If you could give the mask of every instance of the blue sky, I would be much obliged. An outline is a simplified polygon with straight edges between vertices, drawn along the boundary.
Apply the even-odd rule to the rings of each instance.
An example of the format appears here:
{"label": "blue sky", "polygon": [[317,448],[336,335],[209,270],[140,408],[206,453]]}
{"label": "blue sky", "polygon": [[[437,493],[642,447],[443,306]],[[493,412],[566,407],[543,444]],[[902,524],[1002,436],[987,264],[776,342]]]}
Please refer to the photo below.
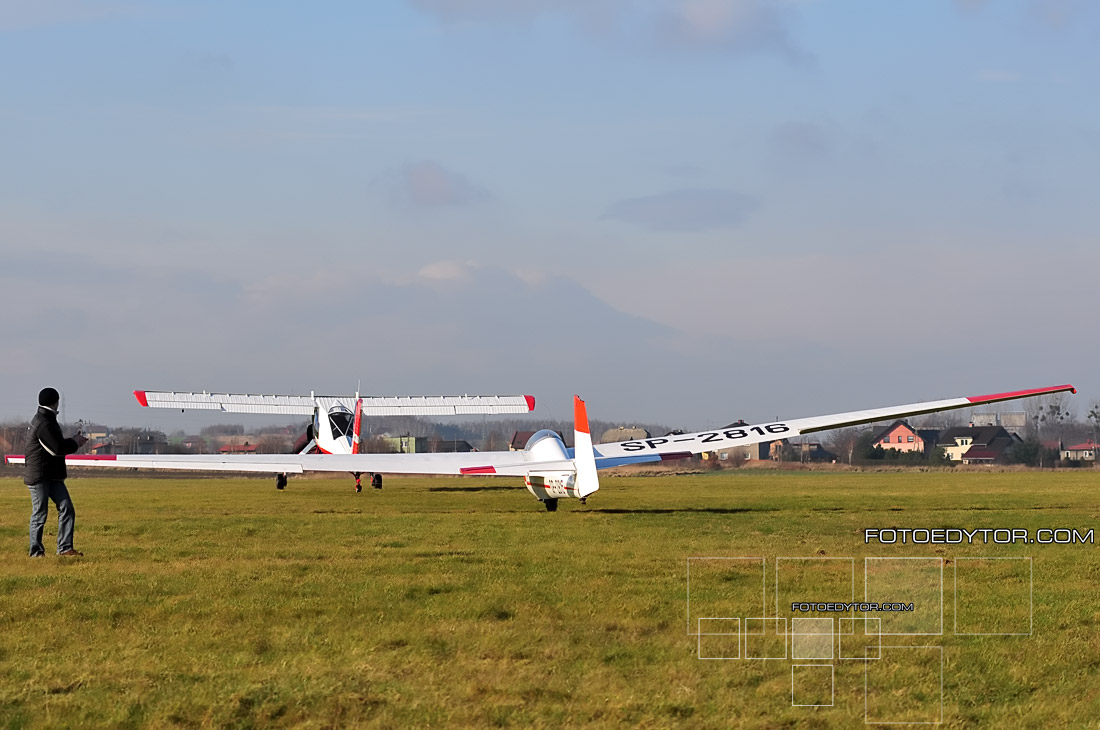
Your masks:
{"label": "blue sky", "polygon": [[1095,177],[1100,161],[1100,6],[1082,0],[839,2],[820,0],[421,0],[351,3],[0,0],[0,283],[11,309],[0,321],[0,418],[25,417],[44,384],[64,390],[69,417],[170,426],[169,414],[140,413],[127,393],[134,388],[346,392],[360,379],[369,393],[531,392],[555,414],[579,391],[598,417],[700,426],[1070,382],[1079,387],[1078,408],[1097,399],[1096,278],[1100,268]]}

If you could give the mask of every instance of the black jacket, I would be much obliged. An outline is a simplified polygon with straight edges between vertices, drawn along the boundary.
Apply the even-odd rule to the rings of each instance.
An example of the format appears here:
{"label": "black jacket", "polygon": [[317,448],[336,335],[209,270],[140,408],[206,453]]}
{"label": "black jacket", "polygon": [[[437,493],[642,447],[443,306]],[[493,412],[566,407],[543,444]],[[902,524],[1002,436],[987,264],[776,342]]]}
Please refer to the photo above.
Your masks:
{"label": "black jacket", "polygon": [[47,480],[64,480],[67,476],[66,466],[64,456],[76,452],[79,447],[75,439],[65,439],[58,424],[55,412],[45,407],[40,407],[32,421],[25,449],[25,464],[24,481],[28,486]]}

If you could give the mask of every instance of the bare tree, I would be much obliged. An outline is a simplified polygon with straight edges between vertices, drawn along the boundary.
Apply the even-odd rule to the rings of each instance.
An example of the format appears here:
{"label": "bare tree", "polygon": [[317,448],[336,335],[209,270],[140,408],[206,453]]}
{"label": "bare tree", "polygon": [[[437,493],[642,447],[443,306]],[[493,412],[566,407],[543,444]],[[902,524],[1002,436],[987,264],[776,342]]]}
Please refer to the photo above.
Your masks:
{"label": "bare tree", "polygon": [[489,432],[485,442],[485,450],[490,451],[501,451],[506,449],[507,445],[505,437],[499,430],[494,429]]}
{"label": "bare tree", "polygon": [[1031,399],[1025,405],[1025,412],[1027,416],[1029,435],[1033,435],[1036,441],[1042,441],[1044,435],[1055,440],[1061,441],[1066,423],[1072,419],[1072,410],[1065,397],[1064,392]]}
{"label": "bare tree", "polygon": [[1098,440],[1098,434],[1100,434],[1100,401],[1096,401],[1092,405],[1086,417],[1091,427],[1092,442],[1095,444]]}
{"label": "bare tree", "polygon": [[831,432],[828,438],[828,443],[832,451],[838,455],[850,465],[853,463],[854,453],[859,442],[862,431],[859,427],[849,427],[847,428],[837,429]]}
{"label": "bare tree", "polygon": [[285,454],[290,451],[291,445],[288,438],[282,434],[274,433],[267,433],[260,436],[256,442],[256,453],[261,454]]}
{"label": "bare tree", "polygon": [[382,436],[376,436],[363,440],[361,447],[361,452],[370,454],[385,453],[392,453],[394,450],[388,442]]}

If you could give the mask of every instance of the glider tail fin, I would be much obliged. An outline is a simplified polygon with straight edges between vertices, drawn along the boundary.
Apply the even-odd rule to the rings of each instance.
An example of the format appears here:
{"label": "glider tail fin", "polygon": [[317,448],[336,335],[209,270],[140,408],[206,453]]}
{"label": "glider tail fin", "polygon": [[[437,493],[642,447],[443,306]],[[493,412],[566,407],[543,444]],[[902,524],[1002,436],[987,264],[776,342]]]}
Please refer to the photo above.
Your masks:
{"label": "glider tail fin", "polygon": [[584,498],[598,490],[599,486],[593,446],[585,402],[578,396],[574,397],[574,419],[575,423],[574,446],[574,462],[576,470],[576,480],[575,485],[578,497]]}

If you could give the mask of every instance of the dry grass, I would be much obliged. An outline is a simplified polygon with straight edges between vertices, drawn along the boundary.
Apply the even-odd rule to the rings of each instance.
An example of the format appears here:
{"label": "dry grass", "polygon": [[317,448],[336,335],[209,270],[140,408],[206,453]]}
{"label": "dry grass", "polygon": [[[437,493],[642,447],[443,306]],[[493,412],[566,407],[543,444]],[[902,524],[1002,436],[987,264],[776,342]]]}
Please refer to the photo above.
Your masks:
{"label": "dry grass", "polygon": [[[648,727],[844,728],[863,724],[863,663],[837,663],[835,707],[791,708],[790,662],[701,662],[685,629],[686,559],[695,555],[764,555],[770,582],[776,556],[869,556],[1035,556],[1035,631],[1032,637],[954,637],[951,580],[945,598],[945,635],[920,640],[945,646],[945,727],[1089,727],[1100,717],[1100,614],[1094,601],[1100,566],[1095,546],[864,546],[863,527],[1092,527],[1098,520],[1096,472],[887,474],[760,471],[665,477],[609,478],[586,507],[571,501],[550,515],[511,480],[392,479],[383,492],[352,493],[349,479],[297,479],[281,494],[265,479],[176,480],[89,478],[69,480],[78,511],[77,545],[88,557],[70,561],[25,559],[29,499],[20,481],[0,480],[0,553],[7,557],[0,578],[0,727]],[[996,617],[996,604],[977,607]]]}

